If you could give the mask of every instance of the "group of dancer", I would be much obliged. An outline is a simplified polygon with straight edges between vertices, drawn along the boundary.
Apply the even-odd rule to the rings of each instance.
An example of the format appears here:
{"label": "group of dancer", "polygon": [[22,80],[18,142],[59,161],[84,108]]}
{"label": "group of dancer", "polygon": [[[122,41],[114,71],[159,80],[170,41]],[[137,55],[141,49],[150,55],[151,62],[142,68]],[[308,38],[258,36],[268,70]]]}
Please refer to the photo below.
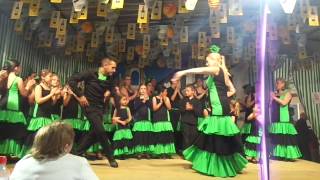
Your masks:
{"label": "group of dancer", "polygon": [[[261,129],[258,119],[258,110],[253,88],[249,86],[245,88],[247,95],[242,106],[245,113],[245,124],[241,131],[234,122],[239,113],[230,102],[236,91],[230,78],[230,74],[224,63],[224,57],[219,54],[219,47],[213,46],[210,53],[206,58],[207,66],[185,70],[177,72],[171,80],[171,87],[158,86],[157,94],[153,94],[152,84],[140,84],[137,93],[126,87],[122,88],[115,85],[113,75],[116,70],[117,64],[111,57],[103,58],[99,68],[78,73],[71,76],[65,86],[61,85],[58,75],[47,69],[41,71],[39,79],[33,74],[24,81],[18,76],[21,71],[21,67],[18,61],[8,61],[5,71],[1,71],[0,78],[1,83],[0,118],[0,154],[21,157],[28,153],[36,131],[42,127],[55,121],[60,120],[70,123],[76,132],[74,154],[81,155],[85,154],[89,149],[93,152],[101,152],[108,160],[111,167],[119,167],[115,158],[124,159],[129,156],[135,156],[139,158],[169,158],[181,149],[184,158],[192,163],[192,169],[209,176],[234,177],[244,169],[249,160],[254,163],[259,162],[260,157]],[[294,140],[297,133],[290,119],[288,105],[292,97],[290,93],[285,87],[284,79],[277,79],[277,92],[271,94],[273,111],[272,122],[269,128],[271,142],[273,146],[271,155],[278,158],[289,160],[293,160],[302,156]],[[197,74],[208,75],[205,88],[187,84],[184,95],[180,90],[179,81],[182,77],[189,74]],[[124,80],[130,82],[130,75]],[[182,137],[178,135],[182,133]]]}

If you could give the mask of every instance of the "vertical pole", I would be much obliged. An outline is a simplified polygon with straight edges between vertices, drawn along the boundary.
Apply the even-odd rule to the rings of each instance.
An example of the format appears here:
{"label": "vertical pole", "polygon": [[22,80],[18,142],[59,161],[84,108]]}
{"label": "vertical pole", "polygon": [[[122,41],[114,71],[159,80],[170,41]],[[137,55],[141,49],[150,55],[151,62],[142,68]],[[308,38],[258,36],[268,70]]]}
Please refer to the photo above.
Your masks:
{"label": "vertical pole", "polygon": [[268,70],[268,66],[266,60],[266,39],[267,17],[267,0],[260,0],[260,8],[259,15],[260,19],[258,25],[257,41],[256,60],[258,70],[257,71],[257,93],[256,97],[258,97],[256,100],[260,110],[260,114],[258,120],[260,122],[262,129],[261,153],[260,176],[261,180],[270,180],[269,173],[269,164],[267,144],[266,137],[267,132],[267,128],[268,110],[268,102],[269,92]]}

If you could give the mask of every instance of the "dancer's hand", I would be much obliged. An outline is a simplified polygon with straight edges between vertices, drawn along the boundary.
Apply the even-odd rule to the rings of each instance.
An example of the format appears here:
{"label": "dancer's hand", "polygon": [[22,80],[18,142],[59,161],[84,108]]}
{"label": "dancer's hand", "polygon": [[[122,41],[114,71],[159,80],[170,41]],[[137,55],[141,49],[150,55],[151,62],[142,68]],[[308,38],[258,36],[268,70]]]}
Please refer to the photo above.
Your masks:
{"label": "dancer's hand", "polygon": [[79,102],[82,107],[90,106],[89,105],[89,103],[86,97],[85,96],[81,96],[79,99]]}
{"label": "dancer's hand", "polygon": [[184,77],[185,73],[183,71],[180,71],[176,72],[171,80],[171,81],[176,82],[180,80],[183,75]]}

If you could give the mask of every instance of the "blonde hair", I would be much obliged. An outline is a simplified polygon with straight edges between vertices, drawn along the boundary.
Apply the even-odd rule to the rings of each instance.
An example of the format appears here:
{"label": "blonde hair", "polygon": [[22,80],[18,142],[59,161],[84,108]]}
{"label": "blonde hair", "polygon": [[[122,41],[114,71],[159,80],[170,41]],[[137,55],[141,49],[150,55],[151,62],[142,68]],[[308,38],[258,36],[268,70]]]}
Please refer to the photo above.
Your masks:
{"label": "blonde hair", "polygon": [[73,129],[71,125],[59,121],[51,124],[47,126],[45,126],[38,130],[38,132],[37,132],[31,149],[31,153],[32,157],[38,160],[48,159],[55,158],[63,154],[68,153],[65,151],[66,145],[71,145],[72,147],[75,134]]}
{"label": "blonde hair", "polygon": [[217,57],[215,58],[212,57],[212,59],[216,60],[218,62],[218,66],[222,69],[223,69],[224,72],[229,76],[231,76],[231,74],[230,74],[228,69],[227,69],[225,61],[225,57],[222,55],[218,53],[211,53],[207,56],[211,56],[210,55]]}

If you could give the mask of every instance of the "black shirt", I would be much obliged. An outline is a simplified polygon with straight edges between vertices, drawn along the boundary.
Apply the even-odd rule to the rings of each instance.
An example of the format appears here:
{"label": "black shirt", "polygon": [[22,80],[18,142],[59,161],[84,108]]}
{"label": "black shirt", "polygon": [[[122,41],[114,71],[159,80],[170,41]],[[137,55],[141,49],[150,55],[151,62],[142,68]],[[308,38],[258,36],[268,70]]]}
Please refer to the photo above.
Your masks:
{"label": "black shirt", "polygon": [[179,107],[179,105],[180,97],[178,93],[173,101],[172,102],[171,98],[174,93],[175,89],[174,89],[171,87],[167,88],[167,90],[168,96],[172,105],[172,107],[178,109]]}
{"label": "black shirt", "polygon": [[[79,97],[83,96],[84,95],[87,99],[89,103],[90,106],[94,106],[96,107],[103,108],[105,103],[104,102],[104,93],[108,90],[112,93],[114,93],[114,84],[113,77],[108,76],[106,80],[99,80],[98,77],[98,69],[94,69],[92,70],[88,70],[84,72],[78,73],[71,76],[68,83],[70,86],[73,92]],[[78,87],[78,82],[82,82],[80,81],[84,81],[85,85],[84,92],[83,94],[80,89]]]}
{"label": "black shirt", "polygon": [[[183,98],[180,103],[180,107],[179,109],[181,112],[181,120],[184,124],[185,123],[193,125],[197,125],[197,120],[202,114],[202,110],[200,101],[194,97],[194,98],[191,99],[187,98]],[[187,102],[193,106],[193,110],[186,110],[186,106]]]}

